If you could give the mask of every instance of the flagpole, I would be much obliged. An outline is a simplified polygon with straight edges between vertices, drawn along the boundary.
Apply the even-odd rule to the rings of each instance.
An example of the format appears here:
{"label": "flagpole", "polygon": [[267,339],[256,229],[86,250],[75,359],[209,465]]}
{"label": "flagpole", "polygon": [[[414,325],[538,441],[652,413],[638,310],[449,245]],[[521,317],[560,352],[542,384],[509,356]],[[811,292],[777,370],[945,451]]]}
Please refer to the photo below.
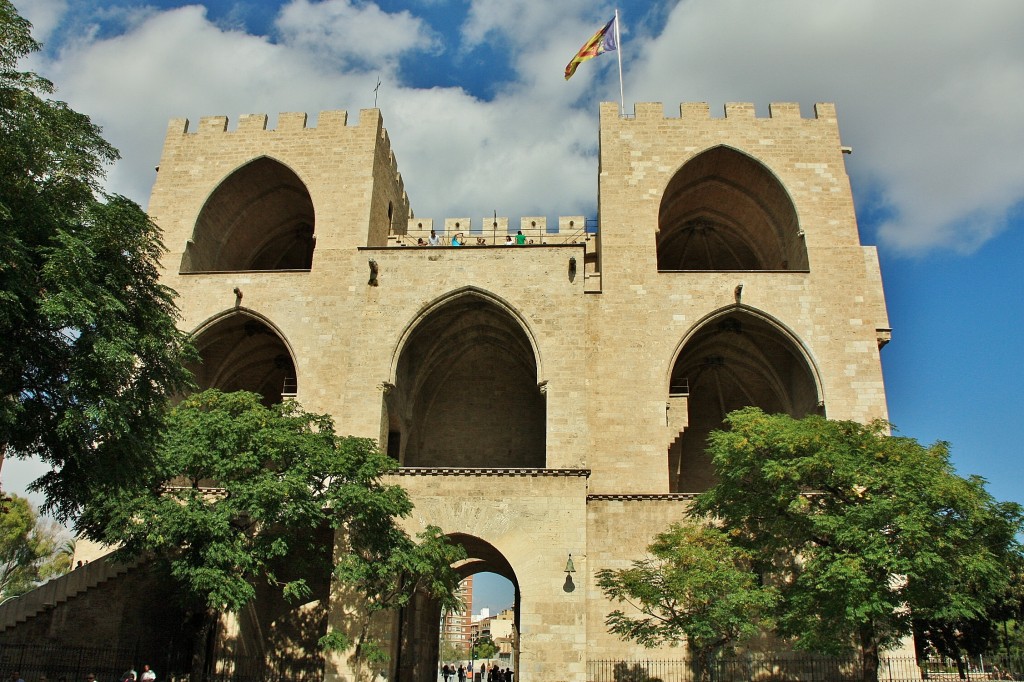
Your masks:
{"label": "flagpole", "polygon": [[616,49],[618,60],[618,68],[620,84],[620,117],[625,115],[624,108],[624,95],[622,69],[622,50],[619,27],[620,25],[618,8],[615,8],[615,35]]}

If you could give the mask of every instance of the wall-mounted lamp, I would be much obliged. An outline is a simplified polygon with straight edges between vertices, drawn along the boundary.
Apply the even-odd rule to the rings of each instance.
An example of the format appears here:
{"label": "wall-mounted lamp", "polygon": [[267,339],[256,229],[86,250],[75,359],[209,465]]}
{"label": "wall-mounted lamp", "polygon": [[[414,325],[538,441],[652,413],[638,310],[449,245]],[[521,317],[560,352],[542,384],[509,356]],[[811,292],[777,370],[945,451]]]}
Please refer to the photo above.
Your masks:
{"label": "wall-mounted lamp", "polygon": [[570,593],[576,589],[571,575],[575,572],[574,564],[570,552],[565,568],[566,578],[563,587],[563,592]]}
{"label": "wall-mounted lamp", "polygon": [[239,305],[243,297],[243,293],[239,287],[234,287],[233,292],[236,298],[236,306]]}
{"label": "wall-mounted lamp", "polygon": [[374,287],[378,286],[378,265],[376,261],[371,258],[368,262],[370,271],[370,275],[368,285]]}
{"label": "wall-mounted lamp", "polygon": [[576,275],[577,269],[577,262],[575,257],[570,257],[569,261],[568,270],[568,276],[571,281],[573,281]]}
{"label": "wall-mounted lamp", "polygon": [[736,285],[734,292],[735,299],[737,304],[741,304],[741,299],[744,286],[742,283]]}

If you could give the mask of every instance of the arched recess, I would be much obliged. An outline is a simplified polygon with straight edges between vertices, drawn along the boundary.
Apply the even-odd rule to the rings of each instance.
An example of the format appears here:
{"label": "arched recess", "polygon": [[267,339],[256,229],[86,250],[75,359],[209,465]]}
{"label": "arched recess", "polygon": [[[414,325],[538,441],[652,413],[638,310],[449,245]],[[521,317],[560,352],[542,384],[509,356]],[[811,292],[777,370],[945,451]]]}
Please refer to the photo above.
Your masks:
{"label": "arched recess", "polygon": [[[396,645],[392,658],[395,667],[392,679],[414,682],[434,682],[438,679],[439,639],[442,617],[441,604],[418,592],[398,615]],[[506,642],[495,641],[503,649],[510,649],[511,668],[519,672],[519,636],[521,621],[521,598],[519,582],[509,562],[500,551],[488,542],[476,536],[460,533],[448,534],[448,540],[465,548],[467,559],[454,566],[462,579],[481,573],[490,572],[498,574],[511,582],[514,590],[513,617],[512,626]],[[473,609],[471,598],[468,608]]]}
{"label": "arched recess", "polygon": [[388,453],[406,467],[541,468],[545,466],[546,428],[546,401],[538,382],[538,363],[535,347],[522,322],[505,303],[477,289],[465,289],[428,308],[405,335],[395,364],[394,384],[385,391],[384,405]]}
{"label": "arched recess", "polygon": [[315,244],[313,203],[307,188],[296,173],[280,162],[267,157],[260,157],[235,170],[212,192],[201,210],[181,263],[181,273],[253,270],[309,270]]}
{"label": "arched recess", "polygon": [[793,201],[777,177],[759,161],[730,147],[718,146],[701,153],[683,165],[666,186],[660,206],[657,239],[657,263],[659,271],[698,270],[806,270],[809,264]]}
{"label": "arched recess", "polygon": [[671,442],[668,451],[670,492],[701,492],[714,483],[712,464],[705,453],[706,440],[711,431],[721,427],[726,414],[741,407],[756,406],[769,413],[785,413],[797,418],[822,412],[821,386],[816,369],[796,337],[771,318],[745,307],[735,307],[711,315],[696,327],[681,348],[671,372],[668,407]]}
{"label": "arched recess", "polygon": [[297,381],[294,357],[280,332],[261,316],[248,309],[236,309],[211,320],[198,329],[192,337],[201,359],[190,366],[200,389],[217,388],[223,391],[247,390],[260,394],[265,405],[279,403],[284,397],[296,395]]}

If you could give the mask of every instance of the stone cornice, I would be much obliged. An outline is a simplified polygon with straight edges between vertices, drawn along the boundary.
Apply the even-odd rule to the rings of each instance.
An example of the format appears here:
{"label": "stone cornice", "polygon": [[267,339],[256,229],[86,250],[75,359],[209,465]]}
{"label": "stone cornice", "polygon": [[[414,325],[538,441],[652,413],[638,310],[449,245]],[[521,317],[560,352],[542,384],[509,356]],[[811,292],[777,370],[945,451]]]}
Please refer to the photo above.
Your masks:
{"label": "stone cornice", "polygon": [[442,467],[402,467],[391,475],[406,476],[456,476],[473,477],[490,476],[513,477],[561,477],[572,476],[589,477],[590,469],[559,469],[537,468],[464,468]]}
{"label": "stone cornice", "polygon": [[627,494],[591,494],[587,495],[587,502],[596,501],[645,501],[649,500],[666,501],[690,501],[696,499],[698,493],[680,493],[646,494],[639,493],[633,494]]}

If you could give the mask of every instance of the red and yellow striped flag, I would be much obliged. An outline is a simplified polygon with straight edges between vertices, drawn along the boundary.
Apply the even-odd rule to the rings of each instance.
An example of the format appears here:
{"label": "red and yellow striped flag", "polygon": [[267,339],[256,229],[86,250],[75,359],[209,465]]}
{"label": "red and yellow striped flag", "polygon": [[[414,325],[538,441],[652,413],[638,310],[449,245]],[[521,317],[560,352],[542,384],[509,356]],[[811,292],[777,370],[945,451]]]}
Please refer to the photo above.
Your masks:
{"label": "red and yellow striped flag", "polygon": [[586,43],[573,58],[565,68],[565,79],[568,80],[575,72],[580,63],[609,51],[617,50],[615,23],[614,17]]}

